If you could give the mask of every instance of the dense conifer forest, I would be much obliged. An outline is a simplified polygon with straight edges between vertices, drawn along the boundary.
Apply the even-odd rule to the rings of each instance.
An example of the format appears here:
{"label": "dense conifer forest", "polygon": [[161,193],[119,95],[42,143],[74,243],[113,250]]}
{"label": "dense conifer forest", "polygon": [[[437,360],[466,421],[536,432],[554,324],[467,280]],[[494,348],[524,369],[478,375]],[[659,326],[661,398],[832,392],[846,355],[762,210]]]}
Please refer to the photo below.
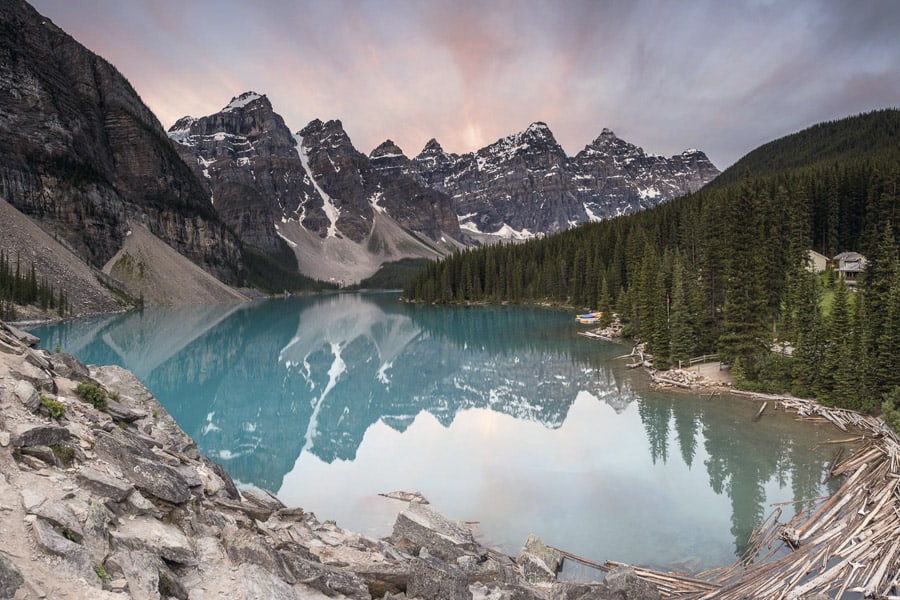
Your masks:
{"label": "dense conifer forest", "polygon": [[62,289],[57,290],[43,278],[39,279],[36,275],[34,264],[30,263],[30,267],[24,268],[18,256],[13,260],[8,254],[0,249],[0,320],[13,320],[17,319],[16,305],[33,305],[44,311],[55,310],[61,318],[68,313],[68,302],[66,294]]}
{"label": "dense conifer forest", "polygon": [[[816,126],[756,149],[699,192],[638,214],[587,225],[519,245],[498,245],[460,252],[430,266],[406,285],[404,298],[427,303],[554,303],[603,311],[605,318],[618,313],[627,334],[642,339],[662,369],[698,354],[717,352],[729,366],[737,383],[743,388],[816,397],[824,403],[885,414],[895,425],[900,425],[900,273],[898,185],[900,181],[900,110],[882,110]],[[852,288],[832,271],[813,273],[808,257],[811,249],[830,257],[847,250],[862,253],[868,261],[860,283]]]}

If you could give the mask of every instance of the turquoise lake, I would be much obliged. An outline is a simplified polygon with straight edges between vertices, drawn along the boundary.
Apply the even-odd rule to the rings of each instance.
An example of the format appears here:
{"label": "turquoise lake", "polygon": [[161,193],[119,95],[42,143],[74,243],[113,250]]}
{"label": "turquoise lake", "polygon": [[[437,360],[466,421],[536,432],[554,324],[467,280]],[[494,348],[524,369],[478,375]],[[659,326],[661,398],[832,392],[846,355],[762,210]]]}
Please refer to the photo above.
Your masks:
{"label": "turquoise lake", "polygon": [[743,550],[750,532],[770,514],[772,503],[813,498],[830,492],[821,482],[836,447],[821,443],[838,435],[832,428],[796,422],[791,416],[771,409],[755,423],[756,402],[726,397],[652,390],[644,373],[627,369],[620,358],[630,347],[583,338],[570,313],[523,307],[440,308],[404,305],[395,294],[343,294],[306,298],[273,299],[252,304],[161,308],[79,320],[33,329],[47,349],[61,348],[88,363],[123,365],[138,376],[207,455],[222,464],[238,483],[271,489],[288,505],[302,507],[347,528],[375,536],[388,535],[401,503],[377,495],[397,490],[422,492],[447,517],[473,522],[483,544],[516,554],[531,532],[554,545],[599,562],[609,559],[656,567],[697,571],[731,563]]}

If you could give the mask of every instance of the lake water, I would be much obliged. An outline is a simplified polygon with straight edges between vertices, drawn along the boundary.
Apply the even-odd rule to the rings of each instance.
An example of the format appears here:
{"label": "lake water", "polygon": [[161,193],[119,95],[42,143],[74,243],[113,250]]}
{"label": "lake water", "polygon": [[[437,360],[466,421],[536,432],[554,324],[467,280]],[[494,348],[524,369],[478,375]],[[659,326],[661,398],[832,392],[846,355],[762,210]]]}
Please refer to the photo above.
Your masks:
{"label": "lake water", "polygon": [[820,443],[836,435],[831,428],[797,423],[790,416],[770,409],[758,423],[751,422],[758,406],[747,400],[651,390],[644,373],[628,370],[617,356],[629,352],[626,346],[585,339],[569,313],[521,307],[438,308],[403,305],[395,295],[340,295],[270,300],[247,305],[155,308],[133,313],[78,320],[32,330],[49,350],[58,346],[88,363],[123,365],[139,377],[206,454],[221,463],[238,482],[271,489],[288,505],[302,507],[347,528],[376,536],[388,535],[400,503],[377,495],[395,490],[420,491],[449,518],[476,522],[482,543],[515,554],[531,532],[556,546],[600,562],[609,559],[656,567],[701,570],[731,563],[744,548],[749,534],[772,510],[770,503],[813,498],[830,492],[820,483],[835,448]]}

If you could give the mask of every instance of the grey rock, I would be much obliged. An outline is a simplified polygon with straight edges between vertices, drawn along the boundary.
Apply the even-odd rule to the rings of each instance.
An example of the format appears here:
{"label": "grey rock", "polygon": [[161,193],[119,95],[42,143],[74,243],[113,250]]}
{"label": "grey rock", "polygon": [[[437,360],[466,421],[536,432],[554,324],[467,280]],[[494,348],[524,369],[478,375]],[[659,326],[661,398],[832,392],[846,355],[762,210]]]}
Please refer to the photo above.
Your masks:
{"label": "grey rock", "polygon": [[549,596],[549,600],[578,600],[592,591],[593,586],[578,583],[564,582],[558,582],[553,585]]}
{"label": "grey rock", "polygon": [[3,323],[2,328],[21,343],[28,347],[35,348],[40,344],[40,338],[7,323]]}
{"label": "grey rock", "polygon": [[20,379],[15,386],[13,392],[20,402],[27,407],[29,411],[36,412],[41,406],[40,394],[31,383]]}
{"label": "grey rock", "polygon": [[136,421],[147,416],[149,414],[144,411],[140,411],[130,408],[115,400],[109,399],[107,405],[106,411],[114,420],[129,423]]}
{"label": "grey rock", "polygon": [[479,582],[469,587],[474,592],[478,592],[478,597],[493,600],[547,600],[547,596],[528,586],[506,583],[486,584]]}
{"label": "grey rock", "polygon": [[373,562],[375,563],[352,564],[346,568],[354,573],[365,582],[373,598],[378,598],[390,593],[397,593],[408,588],[409,574],[405,564],[388,562]]}
{"label": "grey rock", "polygon": [[660,594],[657,588],[652,584],[640,578],[631,567],[618,567],[604,576],[603,583],[613,592],[623,592],[628,600],[660,600]]}
{"label": "grey rock", "polygon": [[128,438],[116,428],[110,432],[97,432],[95,449],[98,455],[119,466],[126,477],[134,486],[162,500],[180,505],[190,499],[191,493],[187,483],[179,473],[170,467],[159,463],[155,455],[146,447]]}
{"label": "grey rock", "polygon": [[64,565],[69,572],[83,578],[92,585],[99,587],[100,583],[95,571],[93,558],[88,550],[82,546],[65,538],[52,525],[41,519],[36,519],[32,524],[32,532],[37,546],[46,552],[62,557]]}
{"label": "grey rock", "polygon": [[427,549],[430,554],[446,561],[455,561],[460,557],[467,554],[479,555],[482,551],[475,540],[470,528],[461,523],[452,521],[425,505],[414,503],[398,515],[390,539],[397,547],[413,555],[417,554],[421,548]]}
{"label": "grey rock", "polygon": [[20,586],[24,583],[24,579],[18,567],[4,554],[0,552],[0,599],[10,599],[14,597]]}
{"label": "grey rock", "polygon": [[287,507],[282,502],[272,495],[264,491],[258,490],[251,488],[246,488],[241,490],[241,494],[245,500],[253,504],[274,512]]}
{"label": "grey rock", "polygon": [[42,424],[43,425],[22,424],[13,432],[12,439],[13,446],[18,448],[32,446],[52,446],[68,442],[71,438],[71,434],[67,428],[56,425]]}
{"label": "grey rock", "polygon": [[189,465],[180,465],[173,468],[182,476],[189,487],[194,488],[199,487],[203,487],[203,481],[195,468]]}
{"label": "grey rock", "polygon": [[70,507],[61,501],[44,501],[36,507],[31,512],[40,518],[46,521],[58,529],[64,531],[67,538],[75,542],[80,543],[84,537],[84,533],[81,525]]}
{"label": "grey rock", "polygon": [[358,576],[348,571],[309,560],[295,553],[287,551],[283,546],[278,548],[284,560],[294,577],[305,585],[317,590],[330,597],[340,595],[355,600],[370,600],[372,596],[366,583]]}
{"label": "grey rock", "polygon": [[28,513],[33,513],[42,503],[47,501],[47,496],[33,490],[25,489],[21,491],[22,505]]}
{"label": "grey rock", "polygon": [[126,499],[132,513],[139,515],[146,515],[155,513],[157,511],[157,507],[147,499],[137,490],[133,490]]}
{"label": "grey rock", "polygon": [[82,362],[72,355],[67,353],[56,353],[50,355],[49,359],[50,367],[57,376],[62,377],[76,381],[86,381],[89,377],[89,370]]}
{"label": "grey rock", "polygon": [[109,554],[109,537],[110,525],[115,518],[104,505],[96,500],[92,500],[89,505],[84,524],[84,538],[83,543],[91,553],[96,563],[102,563],[103,559]]}
{"label": "grey rock", "polygon": [[211,468],[216,475],[221,478],[225,485],[225,491],[228,497],[233,500],[240,500],[240,494],[232,479],[222,465],[211,460],[204,456],[203,459],[204,464]]}
{"label": "grey rock", "polygon": [[426,600],[472,600],[473,596],[468,587],[468,580],[462,571],[438,560],[433,558],[424,559],[416,558],[411,561],[409,568],[409,578],[407,593],[410,597],[417,597]]}
{"label": "grey rock", "polygon": [[121,550],[115,553],[106,560],[105,567],[108,573],[121,573],[127,581],[130,595],[135,600],[160,600],[159,585],[159,576],[162,560],[154,554],[142,551]]}
{"label": "grey rock", "polygon": [[38,459],[47,465],[58,466],[56,467],[62,466],[61,461],[57,458],[52,449],[46,446],[34,445],[36,446],[26,446],[19,449],[20,455],[32,457]]}
{"label": "grey rock", "polygon": [[181,582],[176,573],[163,562],[159,567],[158,578],[158,587],[161,597],[166,598],[175,598],[178,600],[188,600],[189,596],[188,592]]}
{"label": "grey rock", "polygon": [[251,564],[244,564],[239,566],[237,574],[237,581],[232,598],[236,600],[251,600],[255,599],[278,600],[305,600],[310,595],[296,591],[288,584],[259,565]]}
{"label": "grey rock", "polygon": [[562,567],[563,557],[560,552],[547,546],[536,536],[530,535],[518,557],[518,562],[522,569],[526,579],[531,583],[544,582],[553,582]]}
{"label": "grey rock", "polygon": [[258,565],[283,580],[291,584],[297,581],[288,569],[282,556],[268,542],[265,538],[246,530],[238,530],[234,528],[227,528],[223,534],[226,553],[233,564],[238,565],[247,563]]}
{"label": "grey rock", "polygon": [[153,518],[143,517],[139,517],[132,519],[124,519],[120,521],[117,529],[110,532],[111,544],[114,550],[129,550],[146,552],[157,555],[168,561],[184,565],[197,565],[197,558],[189,540],[181,530],[174,525],[166,524]]}
{"label": "grey rock", "polygon": [[134,490],[134,486],[130,482],[108,474],[88,466],[82,466],[76,474],[77,481],[81,487],[103,497],[108,498],[116,502],[120,502],[126,499],[129,495]]}
{"label": "grey rock", "polygon": [[5,431],[0,431],[0,447],[8,447],[10,443],[11,439],[10,432],[3,430]]}

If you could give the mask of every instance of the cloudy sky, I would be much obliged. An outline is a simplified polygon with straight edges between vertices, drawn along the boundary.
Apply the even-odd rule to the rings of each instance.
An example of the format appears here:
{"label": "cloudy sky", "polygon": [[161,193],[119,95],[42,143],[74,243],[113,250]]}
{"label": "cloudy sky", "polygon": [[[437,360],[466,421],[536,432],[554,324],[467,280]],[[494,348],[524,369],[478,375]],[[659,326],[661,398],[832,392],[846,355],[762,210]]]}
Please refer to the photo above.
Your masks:
{"label": "cloudy sky", "polygon": [[183,115],[201,116],[217,112],[234,96],[250,89],[267,95],[293,132],[313,119],[341,119],[356,148],[366,153],[389,137],[412,157],[433,137],[453,153],[474,150],[539,120],[547,123],[569,155],[578,152],[606,127],[652,154],[672,155],[692,146],[703,150],[722,169],[760,144],[815,123],[878,108],[900,107],[900,0],[234,0],[30,0],[39,11],[120,69],[167,128]]}

